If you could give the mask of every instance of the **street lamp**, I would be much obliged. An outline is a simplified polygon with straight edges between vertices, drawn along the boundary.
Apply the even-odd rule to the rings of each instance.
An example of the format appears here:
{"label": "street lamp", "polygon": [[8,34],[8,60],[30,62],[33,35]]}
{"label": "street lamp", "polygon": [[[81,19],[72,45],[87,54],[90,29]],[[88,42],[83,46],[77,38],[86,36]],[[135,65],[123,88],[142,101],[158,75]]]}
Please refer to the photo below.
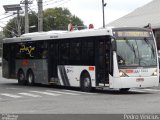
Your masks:
{"label": "street lamp", "polygon": [[3,9],[4,8],[6,12],[11,11],[17,11],[17,18],[18,32],[18,36],[22,35],[21,34],[20,21],[20,10],[22,10],[21,6],[19,5],[21,4],[14,4],[10,5],[3,5]]}
{"label": "street lamp", "polygon": [[105,28],[105,18],[104,11],[104,7],[108,4],[104,3],[104,0],[102,0],[102,6],[103,18],[103,28]]}

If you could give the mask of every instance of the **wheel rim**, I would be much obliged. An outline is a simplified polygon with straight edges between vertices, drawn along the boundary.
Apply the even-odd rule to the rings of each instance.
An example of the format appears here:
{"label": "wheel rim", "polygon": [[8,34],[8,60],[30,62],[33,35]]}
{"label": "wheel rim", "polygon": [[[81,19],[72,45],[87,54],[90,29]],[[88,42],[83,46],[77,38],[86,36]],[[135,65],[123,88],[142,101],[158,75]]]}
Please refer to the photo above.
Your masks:
{"label": "wheel rim", "polygon": [[22,81],[24,80],[24,76],[23,72],[20,72],[19,76],[19,80]]}
{"label": "wheel rim", "polygon": [[85,88],[89,88],[90,86],[90,79],[88,78],[84,78],[84,86]]}
{"label": "wheel rim", "polygon": [[31,83],[32,83],[33,79],[33,78],[32,74],[29,74],[28,78],[28,82]]}

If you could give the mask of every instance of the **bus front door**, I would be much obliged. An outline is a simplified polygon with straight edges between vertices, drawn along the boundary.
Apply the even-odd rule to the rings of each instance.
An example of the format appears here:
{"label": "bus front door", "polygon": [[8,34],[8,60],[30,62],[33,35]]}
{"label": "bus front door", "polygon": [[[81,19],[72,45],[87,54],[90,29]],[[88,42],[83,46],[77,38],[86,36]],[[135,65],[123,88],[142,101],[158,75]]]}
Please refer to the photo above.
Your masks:
{"label": "bus front door", "polygon": [[98,86],[100,84],[109,84],[109,79],[110,63],[110,43],[109,39],[110,38],[105,37],[101,38],[101,40],[98,40],[96,46],[97,46],[96,51],[96,85]]}

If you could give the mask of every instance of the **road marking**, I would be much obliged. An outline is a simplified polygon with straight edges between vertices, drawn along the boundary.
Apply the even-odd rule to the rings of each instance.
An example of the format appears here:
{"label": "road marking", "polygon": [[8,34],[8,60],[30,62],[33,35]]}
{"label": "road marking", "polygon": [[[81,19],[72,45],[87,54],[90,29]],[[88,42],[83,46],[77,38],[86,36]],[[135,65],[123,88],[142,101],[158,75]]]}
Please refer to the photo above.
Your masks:
{"label": "road marking", "polygon": [[22,96],[15,95],[6,93],[2,93],[1,95],[14,98],[21,98]]}
{"label": "road marking", "polygon": [[83,94],[87,94],[89,95],[98,94],[96,93],[90,93],[77,91],[67,90],[62,90],[68,92]]}
{"label": "road marking", "polygon": [[27,96],[34,97],[42,97],[40,95],[36,95],[29,93],[18,93],[18,94]]}
{"label": "road marking", "polygon": [[69,95],[78,95],[80,94],[66,92],[58,91],[51,90],[47,90],[45,91],[56,93]]}
{"label": "road marking", "polygon": [[5,88],[11,90],[12,90],[16,89],[15,90],[20,88]]}
{"label": "road marking", "polygon": [[143,89],[141,90],[151,91],[155,91],[160,92],[160,90],[154,89]]}
{"label": "road marking", "polygon": [[53,96],[59,96],[61,94],[57,94],[48,92],[36,91],[29,91],[31,92],[43,94]]}
{"label": "road marking", "polygon": [[132,89],[128,91],[135,92],[147,92],[139,89]]}

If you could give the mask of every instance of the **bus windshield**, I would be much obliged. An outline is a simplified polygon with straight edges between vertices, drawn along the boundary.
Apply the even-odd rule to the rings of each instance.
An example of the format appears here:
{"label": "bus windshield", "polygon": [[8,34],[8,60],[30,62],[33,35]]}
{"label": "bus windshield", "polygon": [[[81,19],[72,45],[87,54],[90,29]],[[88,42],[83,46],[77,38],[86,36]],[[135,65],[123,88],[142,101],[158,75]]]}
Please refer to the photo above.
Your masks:
{"label": "bus windshield", "polygon": [[156,50],[155,44],[153,39],[145,38],[139,38],[135,39],[129,38],[125,38],[123,39],[118,39],[116,40],[117,46],[117,55],[118,63],[119,67],[135,66],[139,67],[148,67],[155,66],[157,65]]}

